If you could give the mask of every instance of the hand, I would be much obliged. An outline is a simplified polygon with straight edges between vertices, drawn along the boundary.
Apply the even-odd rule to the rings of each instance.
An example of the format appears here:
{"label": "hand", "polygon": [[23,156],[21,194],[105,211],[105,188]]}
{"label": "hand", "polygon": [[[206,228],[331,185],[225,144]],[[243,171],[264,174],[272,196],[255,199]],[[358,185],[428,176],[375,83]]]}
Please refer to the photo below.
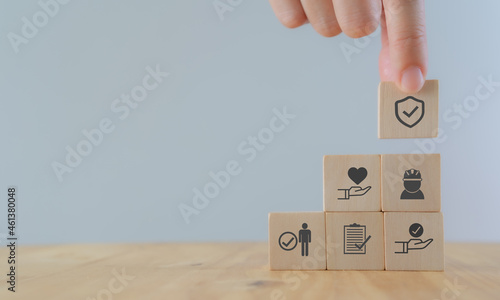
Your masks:
{"label": "hand", "polygon": [[351,196],[362,196],[366,194],[371,188],[371,186],[367,186],[366,188],[362,188],[359,186],[353,186],[348,189],[338,189],[338,191],[341,191],[343,197],[337,199],[340,200],[346,200],[350,199]]}
{"label": "hand", "polygon": [[408,242],[408,250],[418,250],[425,249],[433,240],[432,238],[425,241],[422,241],[422,239],[410,239]]}
{"label": "hand", "polygon": [[316,31],[326,37],[336,36],[342,32],[353,38],[359,38],[373,33],[380,23],[381,27],[382,47],[379,59],[379,72],[382,81],[393,81],[406,93],[413,94],[420,90],[424,84],[427,71],[427,45],[425,25],[424,0],[274,0],[270,0],[271,5],[277,17],[284,26],[291,28],[299,27],[309,21]]}

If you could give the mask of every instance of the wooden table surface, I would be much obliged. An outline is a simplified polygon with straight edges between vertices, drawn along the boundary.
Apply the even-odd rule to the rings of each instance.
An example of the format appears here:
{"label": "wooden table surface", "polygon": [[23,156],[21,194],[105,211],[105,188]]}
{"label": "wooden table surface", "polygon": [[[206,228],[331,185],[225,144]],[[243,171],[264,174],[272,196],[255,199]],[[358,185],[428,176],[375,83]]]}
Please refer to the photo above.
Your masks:
{"label": "wooden table surface", "polygon": [[268,252],[266,243],[208,243],[204,244],[135,244],[113,245],[70,245],[23,247],[18,248],[18,271],[17,290],[15,294],[7,291],[5,277],[7,266],[5,249],[0,250],[0,273],[2,277],[0,285],[0,299],[197,299],[423,299],[500,299],[500,244],[447,244],[445,250],[445,272],[348,271],[268,271]]}

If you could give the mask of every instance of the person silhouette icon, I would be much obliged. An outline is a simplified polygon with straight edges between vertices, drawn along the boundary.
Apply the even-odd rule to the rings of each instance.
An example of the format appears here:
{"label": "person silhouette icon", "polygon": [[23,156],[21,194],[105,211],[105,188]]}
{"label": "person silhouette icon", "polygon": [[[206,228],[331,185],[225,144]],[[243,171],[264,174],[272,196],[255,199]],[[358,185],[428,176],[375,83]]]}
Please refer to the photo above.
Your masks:
{"label": "person silhouette icon", "polygon": [[420,171],[415,169],[410,169],[405,172],[403,180],[405,189],[402,193],[400,199],[403,200],[424,200],[424,194],[420,189],[422,180]]}
{"label": "person silhouette icon", "polygon": [[307,223],[303,223],[302,226],[303,230],[302,228],[299,232],[299,241],[301,244],[301,255],[304,256],[308,256],[308,246],[311,241],[311,232],[308,228],[308,224]]}

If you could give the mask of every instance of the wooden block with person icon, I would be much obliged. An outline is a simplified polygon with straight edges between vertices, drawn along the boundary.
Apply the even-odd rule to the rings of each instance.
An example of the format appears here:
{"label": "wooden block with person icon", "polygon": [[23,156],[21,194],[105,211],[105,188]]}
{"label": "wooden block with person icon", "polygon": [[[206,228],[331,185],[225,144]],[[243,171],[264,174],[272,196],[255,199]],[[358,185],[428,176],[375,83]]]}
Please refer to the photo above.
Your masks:
{"label": "wooden block with person icon", "polygon": [[269,213],[269,263],[271,270],[326,270],[325,230],[325,217],[323,212],[282,212],[280,213]]}

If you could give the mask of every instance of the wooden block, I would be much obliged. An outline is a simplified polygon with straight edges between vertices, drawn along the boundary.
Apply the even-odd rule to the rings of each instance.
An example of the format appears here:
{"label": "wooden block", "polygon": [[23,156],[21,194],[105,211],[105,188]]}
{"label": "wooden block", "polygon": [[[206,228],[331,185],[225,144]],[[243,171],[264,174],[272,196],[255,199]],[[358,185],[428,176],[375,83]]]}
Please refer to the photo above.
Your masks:
{"label": "wooden block", "polygon": [[325,229],[325,217],[323,212],[287,212],[283,213],[269,213],[269,261],[271,270],[326,270]]}
{"label": "wooden block", "polygon": [[326,213],[326,234],[327,256],[327,269],[338,270],[384,270],[384,243],[383,212],[336,212],[334,213]]}
{"label": "wooden block", "polygon": [[437,212],[441,210],[440,154],[391,154],[382,156],[382,211],[406,211]]}
{"label": "wooden block", "polygon": [[444,252],[443,229],[443,218],[442,213],[389,212],[384,214],[385,244],[385,262],[386,270],[419,270],[440,271],[444,270]]}
{"label": "wooden block", "polygon": [[380,155],[328,155],[324,156],[323,169],[324,174],[323,178],[324,182],[324,211],[381,211],[380,194]]}
{"label": "wooden block", "polygon": [[411,95],[403,93],[399,89],[394,82],[381,82],[379,86],[379,123],[378,134],[380,139],[409,138],[430,138],[437,137],[438,133],[438,111],[439,89],[438,80],[427,80],[422,88],[418,93]]}

